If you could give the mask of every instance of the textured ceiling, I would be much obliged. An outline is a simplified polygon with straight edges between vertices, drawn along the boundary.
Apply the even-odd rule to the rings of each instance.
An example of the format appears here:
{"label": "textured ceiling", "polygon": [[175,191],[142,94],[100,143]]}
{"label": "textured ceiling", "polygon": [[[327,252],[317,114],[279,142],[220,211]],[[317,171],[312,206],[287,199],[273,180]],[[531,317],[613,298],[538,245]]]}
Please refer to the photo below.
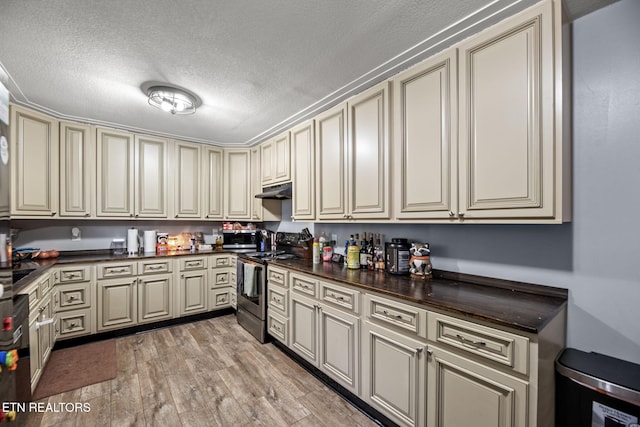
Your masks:
{"label": "textured ceiling", "polygon": [[[238,0],[231,1],[212,0],[3,0],[0,4],[0,80],[11,90],[14,101],[62,118],[169,136],[187,140],[230,146],[253,145],[426,57],[481,28],[536,2],[532,0]],[[173,116],[149,106],[139,86],[148,81],[167,82],[197,93],[204,103],[193,116]],[[615,0],[571,0],[567,3],[570,16],[580,16]]]}

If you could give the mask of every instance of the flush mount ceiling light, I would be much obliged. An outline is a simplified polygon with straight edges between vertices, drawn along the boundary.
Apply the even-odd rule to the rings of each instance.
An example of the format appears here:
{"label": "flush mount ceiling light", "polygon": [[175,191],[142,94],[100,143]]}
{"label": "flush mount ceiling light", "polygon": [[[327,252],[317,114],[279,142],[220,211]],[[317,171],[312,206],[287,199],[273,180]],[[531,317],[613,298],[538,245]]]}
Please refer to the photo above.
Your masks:
{"label": "flush mount ceiling light", "polygon": [[174,115],[182,115],[193,114],[201,104],[200,99],[194,94],[184,89],[164,84],[165,85],[153,85],[146,87],[142,87],[143,91],[147,94],[149,104],[164,111],[169,112]]}

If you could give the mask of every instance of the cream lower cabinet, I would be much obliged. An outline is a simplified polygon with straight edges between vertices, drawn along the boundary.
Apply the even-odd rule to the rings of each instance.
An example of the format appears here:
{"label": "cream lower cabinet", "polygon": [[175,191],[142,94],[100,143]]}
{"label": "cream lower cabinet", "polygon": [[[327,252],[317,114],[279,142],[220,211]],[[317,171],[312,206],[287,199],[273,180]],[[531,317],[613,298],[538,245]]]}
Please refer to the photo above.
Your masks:
{"label": "cream lower cabinet", "polygon": [[231,260],[236,256],[226,254],[224,255],[214,255],[209,258],[210,268],[208,279],[209,283],[207,299],[208,301],[208,310],[217,310],[230,307],[232,302],[232,294],[236,292],[234,281],[235,273],[235,264]]}
{"label": "cream lower cabinet", "polygon": [[267,290],[267,329],[269,334],[287,346],[289,346],[289,322],[290,312],[289,308],[290,304],[289,292],[289,271],[275,267],[270,265],[267,269],[267,279],[268,283]]}
{"label": "cream lower cabinet", "polygon": [[[360,318],[354,315],[320,302],[316,299],[309,297],[312,292],[319,292],[321,284],[307,277],[291,273],[290,278],[292,292],[290,296],[290,330],[290,348],[354,394],[358,394],[359,390]],[[317,291],[310,290],[317,286]]]}
{"label": "cream lower cabinet", "polygon": [[137,278],[130,277],[128,278],[98,280],[97,285],[97,329],[99,332],[113,329],[117,329],[136,325],[138,320],[137,315]]}
{"label": "cream lower cabinet", "polygon": [[51,296],[51,290],[53,286],[53,278],[50,273],[46,273],[24,289],[21,293],[28,295],[30,312],[29,317],[30,372],[31,390],[34,391],[42,374],[44,368],[50,356],[55,340],[53,325],[54,321],[54,314]]}
{"label": "cream lower cabinet", "polygon": [[202,313],[208,311],[208,301],[207,303],[209,285],[207,268],[208,264],[208,256],[200,256],[190,257],[181,257],[178,261],[179,265],[177,293],[178,311],[178,316],[187,316],[193,314]]}
{"label": "cream lower cabinet", "polygon": [[493,427],[497,426],[514,427],[527,427],[528,386],[527,382],[433,345],[429,345],[428,349],[430,356],[428,371],[429,385],[428,389],[427,412],[429,419],[427,425],[431,427],[462,426],[471,425],[479,427]]}
{"label": "cream lower cabinet", "polygon": [[427,312],[419,308],[375,295],[367,294],[364,299],[365,303],[362,342],[362,380],[363,386],[361,396],[370,405],[400,425],[407,426],[425,426],[426,387],[427,375],[426,332]]}
{"label": "cream lower cabinet", "polygon": [[173,260],[165,259],[158,260],[149,260],[139,261],[137,266],[138,274],[137,282],[138,300],[138,324],[154,322],[171,319],[174,313],[173,306],[173,301],[174,289]]}
{"label": "cream lower cabinet", "polygon": [[57,341],[95,333],[95,308],[93,301],[95,290],[95,281],[92,274],[93,268],[85,263],[76,265],[67,265],[60,267],[53,271],[54,281],[54,287],[52,293],[53,305],[56,315],[55,328],[55,337]]}

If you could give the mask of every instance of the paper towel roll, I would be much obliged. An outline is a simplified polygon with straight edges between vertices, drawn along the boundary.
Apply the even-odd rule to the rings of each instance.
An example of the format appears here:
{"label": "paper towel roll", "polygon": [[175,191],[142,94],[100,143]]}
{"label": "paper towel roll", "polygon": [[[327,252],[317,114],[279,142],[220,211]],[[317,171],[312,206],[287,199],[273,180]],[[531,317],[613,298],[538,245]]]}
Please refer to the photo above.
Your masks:
{"label": "paper towel roll", "polygon": [[134,255],[138,253],[139,246],[138,237],[138,230],[134,228],[132,228],[128,230],[127,239],[127,251],[129,255]]}
{"label": "paper towel roll", "polygon": [[155,253],[156,251],[156,230],[147,230],[149,231],[144,231],[143,244],[144,252],[147,253]]}

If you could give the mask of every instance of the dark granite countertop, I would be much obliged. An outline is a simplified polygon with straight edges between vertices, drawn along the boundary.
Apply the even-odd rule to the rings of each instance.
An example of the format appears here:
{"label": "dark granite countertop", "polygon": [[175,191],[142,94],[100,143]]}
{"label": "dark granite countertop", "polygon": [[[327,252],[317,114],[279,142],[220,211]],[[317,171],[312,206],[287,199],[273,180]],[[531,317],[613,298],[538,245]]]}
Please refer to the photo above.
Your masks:
{"label": "dark granite countertop", "polygon": [[566,305],[568,292],[566,289],[441,271],[434,271],[434,278],[429,280],[413,279],[408,276],[399,276],[377,271],[361,270],[350,270],[341,264],[331,263],[314,264],[309,260],[295,260],[269,260],[273,265],[316,276],[320,279],[325,279],[376,292],[426,306],[426,308],[435,308],[531,333],[539,333],[549,321],[555,317]]}
{"label": "dark granite countertop", "polygon": [[[347,269],[343,264],[329,263],[312,264],[311,260],[301,259],[288,260],[273,260],[268,262],[281,267],[386,295],[423,305],[427,308],[435,308],[531,333],[539,333],[549,321],[555,317],[566,305],[568,294],[567,289],[434,270],[434,278],[429,280],[413,279],[408,276],[399,276],[377,271]],[[52,266],[76,263],[88,263],[122,261],[132,261],[154,258],[233,253],[225,250],[206,250],[197,252],[183,251],[169,252],[165,254],[115,255],[108,251],[87,251],[72,253],[63,252],[59,258],[53,259],[26,261],[14,266],[14,271],[33,269],[29,275],[14,283],[14,294],[18,293]]]}

